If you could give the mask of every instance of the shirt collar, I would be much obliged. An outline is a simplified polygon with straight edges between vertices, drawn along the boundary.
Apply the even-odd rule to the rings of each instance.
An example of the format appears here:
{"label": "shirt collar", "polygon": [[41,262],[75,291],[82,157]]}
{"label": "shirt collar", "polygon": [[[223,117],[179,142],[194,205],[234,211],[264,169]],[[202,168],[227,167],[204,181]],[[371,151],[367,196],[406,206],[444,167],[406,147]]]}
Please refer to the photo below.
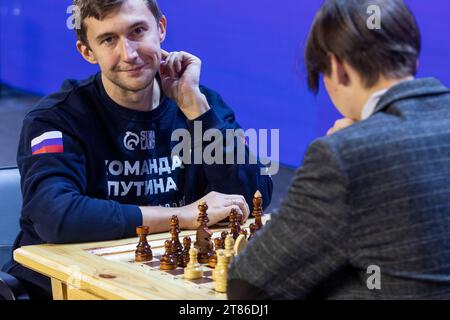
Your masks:
{"label": "shirt collar", "polygon": [[[384,94],[392,88],[387,88],[374,92],[371,96],[367,101],[362,110],[361,115],[361,120],[364,120],[368,118],[373,114],[378,103]],[[410,77],[403,80],[396,84],[395,86],[401,83],[406,82],[412,80],[414,80],[414,77]]]}
{"label": "shirt collar", "polygon": [[365,120],[370,117],[373,113],[375,109],[376,106],[380,100],[383,95],[389,90],[387,89],[383,89],[378,91],[377,91],[370,96],[363,108],[361,114],[361,120]]}

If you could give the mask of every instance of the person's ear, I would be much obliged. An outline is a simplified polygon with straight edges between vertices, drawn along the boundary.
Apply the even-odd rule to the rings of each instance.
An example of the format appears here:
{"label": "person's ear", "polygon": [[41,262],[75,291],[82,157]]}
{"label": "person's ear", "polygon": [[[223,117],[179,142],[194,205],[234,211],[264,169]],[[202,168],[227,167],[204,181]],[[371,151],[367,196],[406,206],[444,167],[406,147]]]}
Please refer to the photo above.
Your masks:
{"label": "person's ear", "polygon": [[334,54],[332,52],[330,55],[331,66],[331,70],[333,78],[334,78],[338,85],[347,86],[350,84],[350,79],[346,64]]}
{"label": "person's ear", "polygon": [[77,49],[78,51],[82,56],[85,60],[92,64],[98,64],[98,63],[91,49],[80,41],[79,39],[76,44]]}
{"label": "person's ear", "polygon": [[164,42],[166,35],[167,24],[167,20],[165,16],[163,15],[160,19],[159,24],[160,42],[160,43]]}

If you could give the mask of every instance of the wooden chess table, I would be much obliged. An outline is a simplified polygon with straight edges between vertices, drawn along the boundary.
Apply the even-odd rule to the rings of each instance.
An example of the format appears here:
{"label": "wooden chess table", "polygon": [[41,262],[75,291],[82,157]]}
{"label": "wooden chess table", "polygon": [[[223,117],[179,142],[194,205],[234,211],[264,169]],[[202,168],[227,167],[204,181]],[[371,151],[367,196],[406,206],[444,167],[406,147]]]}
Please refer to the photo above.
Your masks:
{"label": "wooden chess table", "polygon": [[[134,238],[104,242],[57,245],[49,244],[26,246],[14,250],[14,259],[22,265],[50,278],[52,286],[54,300],[112,299],[129,299],[133,300],[148,299],[197,299],[201,300],[218,299],[226,299],[226,294],[215,292],[214,287],[214,282],[211,277],[212,270],[203,264],[204,275],[202,279],[190,280],[183,279],[183,268],[165,271],[159,269],[159,259],[164,252],[164,241],[171,238],[170,232],[148,235],[147,238],[148,242],[151,246],[153,253],[153,260],[148,262],[135,262],[135,252],[139,238]],[[213,237],[219,237],[222,231],[229,231],[229,228],[221,227],[212,227]],[[187,230],[180,233],[180,237],[189,236],[195,241],[196,230]],[[247,229],[254,219],[249,219],[243,227]],[[270,217],[263,216],[263,222]]]}

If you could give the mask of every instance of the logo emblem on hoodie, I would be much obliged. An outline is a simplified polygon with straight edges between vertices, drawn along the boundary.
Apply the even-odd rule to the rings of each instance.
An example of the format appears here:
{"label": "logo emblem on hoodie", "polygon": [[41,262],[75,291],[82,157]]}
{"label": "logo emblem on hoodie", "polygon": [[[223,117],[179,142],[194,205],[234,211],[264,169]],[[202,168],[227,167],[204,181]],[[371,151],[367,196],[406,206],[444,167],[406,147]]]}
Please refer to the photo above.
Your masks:
{"label": "logo emblem on hoodie", "polygon": [[127,131],[123,140],[124,146],[126,149],[131,151],[135,150],[137,146],[139,143],[139,139],[138,135],[131,132]]}

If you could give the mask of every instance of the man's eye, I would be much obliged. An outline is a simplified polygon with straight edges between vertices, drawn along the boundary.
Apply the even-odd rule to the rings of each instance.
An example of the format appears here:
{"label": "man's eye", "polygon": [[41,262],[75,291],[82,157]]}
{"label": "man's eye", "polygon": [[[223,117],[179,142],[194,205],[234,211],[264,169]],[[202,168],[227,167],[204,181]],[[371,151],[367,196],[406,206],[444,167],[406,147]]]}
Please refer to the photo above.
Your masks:
{"label": "man's eye", "polygon": [[143,33],[144,31],[145,30],[141,27],[139,27],[135,29],[134,32],[135,34],[139,35]]}
{"label": "man's eye", "polygon": [[104,44],[111,44],[113,41],[114,40],[113,37],[107,37],[109,38],[105,38],[102,42]]}

